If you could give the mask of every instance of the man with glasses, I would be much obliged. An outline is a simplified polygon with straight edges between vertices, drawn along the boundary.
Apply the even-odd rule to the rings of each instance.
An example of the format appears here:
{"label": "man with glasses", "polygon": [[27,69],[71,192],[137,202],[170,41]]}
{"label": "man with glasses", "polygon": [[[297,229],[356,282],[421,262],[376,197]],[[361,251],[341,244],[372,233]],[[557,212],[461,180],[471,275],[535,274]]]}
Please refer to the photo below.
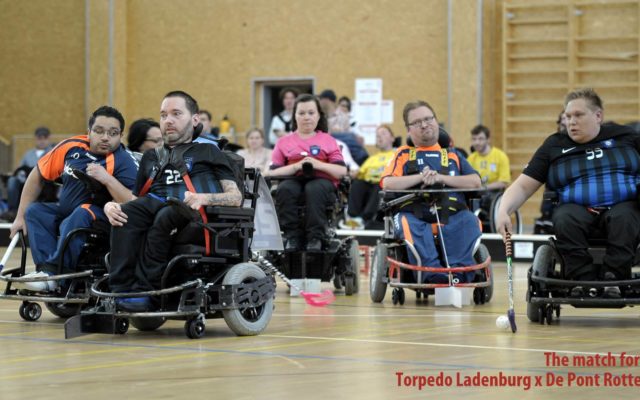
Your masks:
{"label": "man with glasses", "polygon": [[[97,109],[90,117],[88,134],[71,137],[61,142],[39,160],[37,165],[28,176],[21,198],[16,218],[11,227],[11,238],[21,229],[27,234],[37,272],[28,275],[28,277],[50,276],[56,273],[63,243],[68,233],[77,228],[89,227],[96,221],[108,221],[101,207],[111,198],[121,202],[130,200],[137,172],[136,163],[131,154],[127,152],[121,142],[124,125],[124,118],[118,110],[107,105]],[[64,254],[63,273],[73,272],[85,240],[78,234],[69,244]],[[58,203],[35,203],[45,181],[58,181],[62,182]],[[88,190],[84,182],[78,179],[77,171],[82,172],[100,182],[105,188],[104,195],[98,195]],[[21,288],[37,292],[53,291],[58,287],[56,281],[24,282]]]}
{"label": "man with glasses", "polygon": [[[414,146],[400,146],[382,174],[381,187],[385,190],[424,189],[444,187],[449,188],[478,188],[482,185],[479,175],[463,157],[458,157],[457,153],[448,151],[438,144],[439,128],[436,115],[432,107],[424,101],[416,101],[407,104],[403,111],[403,119]],[[441,224],[442,239],[446,245],[446,255],[449,266],[466,266],[475,264],[473,253],[474,247],[481,234],[477,218],[466,208],[464,194],[456,192],[451,192],[435,203]],[[399,212],[394,216],[394,228],[396,236],[417,250],[419,261],[412,252],[408,250],[409,262],[415,265],[437,267],[447,264],[440,259],[432,232],[432,226],[438,222],[431,206],[431,202],[428,197],[426,200],[403,205]],[[445,283],[449,280],[447,274],[427,273],[422,276],[431,283]],[[473,273],[457,276],[462,281],[467,281],[473,278]]]}

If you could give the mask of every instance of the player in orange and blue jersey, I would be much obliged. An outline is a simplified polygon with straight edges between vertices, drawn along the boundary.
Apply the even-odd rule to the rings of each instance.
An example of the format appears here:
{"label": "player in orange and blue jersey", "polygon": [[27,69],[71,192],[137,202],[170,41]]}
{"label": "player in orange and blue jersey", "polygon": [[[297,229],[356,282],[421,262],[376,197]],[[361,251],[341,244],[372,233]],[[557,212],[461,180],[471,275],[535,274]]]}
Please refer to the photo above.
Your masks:
{"label": "player in orange and blue jersey", "polygon": [[[108,221],[102,209],[105,202],[112,198],[126,201],[130,199],[137,172],[137,165],[134,159],[121,143],[122,134],[124,127],[124,119],[119,111],[112,107],[104,106],[97,109],[89,119],[89,129],[87,134],[73,137],[62,141],[49,152],[42,157],[26,181],[16,218],[11,228],[11,237],[22,229],[27,233],[37,274],[30,274],[31,277],[37,276],[52,275],[58,272],[59,257],[63,256],[63,273],[73,272],[84,241],[81,235],[71,240],[65,254],[61,255],[63,243],[68,233],[77,228],[89,227],[97,220]],[[62,182],[58,203],[41,203],[35,202],[44,181],[58,181]],[[88,190],[85,184],[76,176],[75,171],[80,171],[97,180],[106,188],[104,195],[97,195]],[[24,282],[23,288],[34,291],[51,291],[57,287],[56,281]]]}

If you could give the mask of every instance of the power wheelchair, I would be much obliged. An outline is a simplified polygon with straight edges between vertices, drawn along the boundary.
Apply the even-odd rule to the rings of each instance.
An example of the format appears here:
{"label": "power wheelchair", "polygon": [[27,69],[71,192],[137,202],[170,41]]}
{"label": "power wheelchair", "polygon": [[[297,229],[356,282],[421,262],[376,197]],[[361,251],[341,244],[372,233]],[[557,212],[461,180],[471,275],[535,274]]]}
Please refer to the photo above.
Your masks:
{"label": "power wheelchair", "polygon": [[[527,316],[530,321],[551,324],[554,318],[559,318],[561,313],[561,305],[566,304],[578,308],[620,308],[640,304],[640,271],[633,267],[631,279],[627,280],[619,280],[577,281],[566,278],[563,256],[557,250],[555,239],[550,238],[548,243],[540,246],[535,253],[532,265],[528,270],[526,299],[527,303]],[[600,232],[594,232],[593,236],[588,240],[589,246],[588,250],[593,258],[593,267],[599,271],[602,267],[602,262],[606,249],[606,241]],[[606,290],[610,287],[617,287],[621,289],[621,296],[612,298],[606,295]],[[640,265],[640,247],[635,254],[634,266]],[[572,295],[572,290],[577,287],[583,288],[579,296]]]}
{"label": "power wheelchair", "polygon": [[[478,217],[482,224],[482,231],[485,233],[498,233],[496,226],[496,220],[504,191],[502,190],[487,190],[474,194],[480,198],[474,199],[478,204],[473,213]],[[513,230],[513,233],[518,234],[522,234],[524,224],[519,210],[516,210],[511,217]]]}
{"label": "power wheelchair", "polygon": [[[11,269],[4,268],[0,273],[0,281],[5,281],[5,289],[0,295],[0,299],[22,301],[19,310],[19,314],[25,321],[36,321],[42,316],[42,308],[39,303],[43,302],[48,310],[57,317],[68,318],[77,314],[83,309],[91,305],[94,301],[90,296],[90,288],[93,282],[106,272],[105,257],[109,250],[109,235],[110,227],[107,222],[98,220],[93,223],[91,227],[73,229],[64,239],[61,253],[57,265],[57,274],[47,277],[26,277],[26,267],[27,247],[24,235],[21,230],[15,240],[19,241],[21,249],[20,267]],[[85,239],[74,272],[63,274],[64,257],[71,241],[78,236],[84,236]],[[87,190],[91,195],[92,201],[103,202],[108,194],[105,188],[97,181],[80,171],[73,168],[72,172],[75,177],[84,183]],[[13,284],[39,281],[56,281],[58,284],[56,290],[49,292],[35,292],[24,289],[15,288]]]}
{"label": "power wheelchair", "polygon": [[[170,201],[170,205],[194,220],[177,235],[172,248],[173,258],[169,261],[163,275],[160,289],[138,293],[109,293],[107,274],[91,285],[91,294],[97,304],[67,321],[65,325],[65,337],[69,338],[92,333],[123,334],[127,332],[130,324],[142,331],[153,331],[170,319],[185,320],[184,330],[187,337],[195,340],[204,336],[206,318],[223,318],[231,330],[239,336],[256,335],[265,329],[271,318],[274,306],[275,288],[275,278],[251,260],[251,245],[254,228],[254,215],[258,198],[258,189],[262,179],[258,169],[244,169],[242,159],[238,156],[233,157],[225,152],[244,174],[240,189],[244,194],[244,205],[240,207],[206,207],[207,223],[201,222],[194,212],[179,200]],[[118,310],[116,298],[151,296],[159,305],[155,311],[132,313]],[[202,242],[203,228],[211,233],[211,254],[207,254],[205,246]]]}
{"label": "power wheelchair", "polygon": [[[473,300],[475,304],[484,304],[491,300],[493,292],[493,269],[489,252],[485,245],[477,241],[473,255],[476,265],[458,267],[409,265],[408,251],[410,251],[419,259],[417,252],[408,242],[398,239],[394,232],[393,217],[401,208],[409,203],[428,201],[433,207],[444,200],[450,191],[465,192],[465,189],[432,189],[430,190],[410,190],[384,191],[380,192],[381,204],[380,208],[384,213],[384,219],[385,227],[383,235],[376,245],[372,259],[372,265],[370,275],[370,297],[373,302],[380,303],[384,300],[388,286],[392,287],[392,303],[403,305],[405,301],[405,289],[415,290],[417,300],[423,299],[427,302],[429,295],[435,294],[437,288],[457,287],[462,288],[473,288]],[[450,282],[446,283],[423,282],[422,273],[439,273],[448,274]],[[440,230],[434,230],[434,239],[442,260],[446,260],[446,255]],[[466,282],[457,278],[461,273],[467,276]],[[472,273],[474,278],[468,278]]]}
{"label": "power wheelchair", "polygon": [[[27,249],[25,238],[22,232],[18,233],[21,250],[20,267],[12,269],[3,269],[0,273],[0,280],[6,283],[4,291],[0,295],[0,299],[22,301],[19,310],[19,314],[25,321],[36,321],[42,316],[42,309],[38,302],[43,302],[50,312],[60,318],[68,318],[78,313],[93,302],[88,292],[93,281],[106,272],[104,257],[108,252],[109,235],[105,227],[96,225],[91,228],[79,228],[71,231],[64,241],[63,249],[67,248],[68,244],[73,237],[79,235],[85,235],[86,239],[74,273],[62,273],[63,258],[61,257],[58,266],[58,273],[52,276],[35,278],[25,277]],[[33,292],[13,287],[16,282],[35,282],[37,281],[55,281],[59,282],[57,289],[51,292]]]}
{"label": "power wheelchair", "polygon": [[[350,296],[359,292],[359,244],[356,238],[352,236],[341,238],[337,236],[338,222],[339,217],[343,215],[347,204],[350,185],[349,176],[340,179],[337,190],[335,202],[326,209],[328,223],[324,230],[323,245],[322,251],[316,252],[302,250],[292,251],[271,251],[266,254],[266,258],[275,265],[290,279],[318,279],[322,282],[333,282],[334,287],[338,290],[344,289],[345,295]],[[304,164],[302,177],[276,177],[270,178],[273,183],[279,182],[286,179],[309,179],[313,177],[313,166],[309,163]],[[300,221],[305,221],[305,205],[303,199],[299,203],[297,211]]]}

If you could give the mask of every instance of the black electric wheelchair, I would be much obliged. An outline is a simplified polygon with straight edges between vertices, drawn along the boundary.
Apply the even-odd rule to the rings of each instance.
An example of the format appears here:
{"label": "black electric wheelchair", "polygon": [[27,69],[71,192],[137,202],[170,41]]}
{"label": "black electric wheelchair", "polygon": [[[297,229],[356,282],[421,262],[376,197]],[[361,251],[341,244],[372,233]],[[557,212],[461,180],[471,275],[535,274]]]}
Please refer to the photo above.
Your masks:
{"label": "black electric wheelchair", "polygon": [[[47,277],[26,277],[27,244],[22,231],[13,239],[20,242],[21,254],[19,268],[4,269],[0,272],[0,281],[5,281],[5,289],[0,295],[0,299],[16,301],[22,301],[19,310],[19,314],[25,321],[36,321],[42,316],[42,308],[39,303],[43,302],[48,310],[57,317],[68,318],[77,314],[83,309],[91,305],[93,301],[90,295],[90,288],[93,282],[106,272],[105,257],[109,250],[109,237],[110,225],[105,221],[97,221],[93,223],[91,227],[73,229],[64,239],[60,256],[57,263],[57,274]],[[96,180],[89,177],[81,171],[74,169],[70,172],[84,184],[91,196],[92,201],[101,202],[109,195],[105,188]],[[74,271],[70,273],[63,273],[64,256],[71,241],[78,236],[84,237],[84,242]],[[15,288],[16,284],[36,281],[57,281],[57,287],[54,291],[38,292]]]}
{"label": "black electric wheelchair", "polygon": [[[415,290],[417,300],[423,299],[427,302],[429,295],[435,294],[435,289],[451,287],[464,288],[473,288],[473,300],[475,304],[484,304],[491,300],[493,292],[493,269],[488,249],[478,238],[473,255],[476,265],[458,267],[409,265],[408,251],[410,251],[419,259],[417,252],[413,246],[407,242],[397,238],[394,233],[393,216],[403,207],[410,203],[426,202],[434,206],[444,200],[450,191],[463,192],[468,191],[464,189],[448,189],[384,191],[380,192],[381,204],[380,208],[383,212],[385,226],[382,238],[377,242],[372,259],[372,263],[370,275],[370,295],[372,302],[381,303],[385,298],[388,286],[392,287],[392,303],[403,305],[405,301],[405,289]],[[449,279],[448,283],[423,282],[422,274],[427,272],[448,274]],[[437,248],[441,255],[440,260],[446,260],[446,255],[438,229],[433,232]],[[473,272],[473,279],[463,282],[453,276],[460,274],[464,274]]]}
{"label": "black electric wheelchair", "polygon": [[[504,190],[486,190],[484,191],[479,191],[474,195],[478,197],[474,200],[479,203],[473,213],[478,217],[482,224],[482,231],[485,233],[498,233],[496,226],[496,221]],[[518,209],[511,215],[513,231],[514,234],[523,234],[523,224],[522,217]]]}
{"label": "black electric wheelchair", "polygon": [[[540,246],[535,253],[533,262],[528,272],[527,277],[528,286],[526,295],[527,307],[527,316],[530,321],[551,324],[554,318],[559,318],[562,304],[570,305],[576,308],[620,308],[640,304],[640,272],[636,268],[632,269],[631,280],[619,280],[577,281],[566,278],[563,257],[557,250],[555,239],[550,238],[548,243]],[[606,250],[606,241],[601,233],[595,232],[589,240],[589,252],[593,258],[593,265],[597,272],[601,270],[603,257]],[[620,288],[620,296],[607,296],[606,288]],[[640,265],[640,252],[637,248],[634,262],[634,266]],[[578,287],[583,289],[579,291],[573,291]]]}
{"label": "black electric wheelchair", "polygon": [[[327,217],[327,225],[324,230],[323,245],[322,251],[312,252],[303,250],[295,251],[268,252],[266,258],[271,262],[290,279],[318,279],[322,282],[333,282],[334,287],[338,290],[344,289],[345,295],[350,296],[359,292],[359,264],[360,256],[358,240],[353,236],[342,238],[337,236],[338,220],[344,213],[348,199],[350,181],[348,175],[340,180],[337,190],[336,201],[326,209]],[[306,163],[303,167],[303,177],[273,177],[269,179],[274,183],[287,179],[308,179],[313,177],[313,169],[311,163]],[[298,205],[298,215],[300,221],[305,221],[305,207],[303,198]]]}
{"label": "black electric wheelchair", "polygon": [[[245,200],[242,207],[206,207],[207,223],[202,222],[199,215],[178,200],[170,200],[169,204],[194,220],[187,227],[177,234],[172,246],[173,257],[168,263],[161,280],[161,287],[152,291],[136,293],[110,293],[108,285],[108,275],[101,277],[91,286],[91,294],[96,300],[96,305],[67,320],[65,326],[65,337],[69,338],[92,333],[123,334],[127,332],[130,324],[142,331],[153,331],[170,319],[185,320],[184,330],[187,337],[197,339],[204,336],[206,319],[223,318],[231,330],[239,336],[256,335],[265,329],[271,318],[274,306],[275,288],[275,279],[256,263],[251,262],[251,244],[254,228],[254,216],[260,182],[264,182],[258,170],[238,167],[239,171],[244,171],[243,180],[239,184]],[[133,313],[118,310],[116,298],[151,296],[159,305],[154,311]],[[204,230],[210,233],[210,254],[202,239]],[[243,165],[242,159],[232,158],[236,162]]]}

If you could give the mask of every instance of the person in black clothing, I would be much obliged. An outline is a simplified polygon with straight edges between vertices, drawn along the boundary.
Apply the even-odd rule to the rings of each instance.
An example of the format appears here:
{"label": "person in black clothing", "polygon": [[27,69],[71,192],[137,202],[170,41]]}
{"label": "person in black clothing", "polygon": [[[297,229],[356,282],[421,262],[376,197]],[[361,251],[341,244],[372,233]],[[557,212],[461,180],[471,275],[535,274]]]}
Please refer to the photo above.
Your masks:
{"label": "person in black clothing", "polygon": [[[137,198],[124,204],[110,202],[105,205],[105,212],[112,226],[111,243],[111,264],[109,282],[112,292],[139,292],[158,289],[163,272],[169,260],[172,236],[189,223],[189,219],[178,212],[177,208],[167,206],[166,200],[170,197],[177,198],[194,210],[199,210],[203,215],[203,207],[216,205],[227,206],[241,206],[242,196],[235,182],[233,171],[226,157],[216,146],[200,143],[192,143],[194,132],[199,125],[197,101],[185,92],[175,91],[166,95],[161,106],[160,123],[164,141],[162,148],[146,152],[142,158],[133,193]],[[117,305],[122,310],[135,312],[150,310],[153,306],[149,297],[121,298]]]}
{"label": "person in black clothing", "polygon": [[[536,152],[523,172],[504,194],[497,219],[497,227],[502,234],[512,229],[509,216],[546,182],[549,188],[558,194],[559,204],[552,216],[557,240],[557,247],[565,262],[565,278],[582,281],[595,280],[601,277],[607,280],[629,279],[637,245],[640,241],[640,210],[637,203],[637,184],[640,178],[640,137],[628,127],[615,124],[603,124],[603,108],[601,98],[591,89],[583,89],[570,93],[565,100],[565,111],[568,131],[552,134]],[[587,237],[595,230],[603,231],[608,242],[601,273],[593,268],[593,261],[588,251]],[[611,288],[610,297],[620,296],[619,288]]]}

